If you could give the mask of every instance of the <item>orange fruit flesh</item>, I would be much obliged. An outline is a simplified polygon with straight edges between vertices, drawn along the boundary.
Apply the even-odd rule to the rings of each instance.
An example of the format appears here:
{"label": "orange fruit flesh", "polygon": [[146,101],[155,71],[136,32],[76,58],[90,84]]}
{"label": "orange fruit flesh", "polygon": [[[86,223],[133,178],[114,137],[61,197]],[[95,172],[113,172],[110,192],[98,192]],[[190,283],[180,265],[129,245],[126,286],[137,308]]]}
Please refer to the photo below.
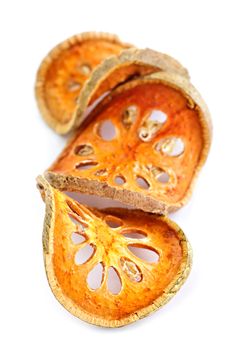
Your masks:
{"label": "orange fruit flesh", "polygon": [[[200,159],[202,150],[204,145],[202,127],[199,117],[197,108],[190,104],[186,97],[179,91],[169,86],[155,82],[141,82],[130,88],[123,88],[101,103],[90,116],[87,125],[80,130],[77,135],[69,144],[49,170],[53,175],[85,179],[87,184],[91,181],[95,181],[90,193],[97,193],[97,183],[102,183],[117,190],[127,190],[133,193],[137,193],[163,201],[172,205],[182,200],[191,184]],[[104,140],[99,131],[105,121],[109,121],[114,125],[115,136],[110,140]],[[184,148],[180,154],[173,155],[170,146],[170,141],[180,140]],[[166,121],[150,124],[147,121],[153,111],[166,117]],[[124,120],[125,111],[132,106],[136,108],[135,117],[131,124]],[[140,134],[144,128],[150,132],[157,127],[150,139],[146,139],[146,131],[143,140]],[[160,174],[166,174],[167,181],[159,181]],[[90,152],[77,152],[82,147],[90,148]],[[121,178],[123,183],[118,184],[114,181],[117,176]],[[144,181],[143,185],[138,184],[139,177]],[[77,187],[70,190],[79,190]],[[86,163],[89,167],[83,167]]]}
{"label": "orange fruit flesh", "polygon": [[60,123],[67,123],[71,118],[77,104],[77,100],[82,87],[85,82],[89,77],[93,69],[109,56],[117,54],[123,49],[128,46],[119,43],[119,42],[102,38],[94,38],[92,39],[84,40],[62,50],[58,56],[54,58],[47,71],[44,83],[44,100],[53,117]]}
{"label": "orange fruit flesh", "polygon": [[[46,195],[47,209],[47,216],[45,220],[44,243],[45,264],[49,282],[52,289],[58,300],[73,314],[89,322],[105,326],[119,326],[134,321],[161,306],[178,290],[186,277],[186,272],[189,265],[188,247],[183,233],[177,226],[165,217],[133,210],[119,209],[108,209],[104,211],[99,211],[84,207],[62,193],[50,187],[52,194]],[[129,250],[130,246],[150,249],[157,254],[158,258],[157,262],[148,262],[137,256]],[[87,281],[89,274],[98,263],[102,264],[103,270],[100,284],[97,289],[90,288]],[[93,253],[86,262],[79,264],[75,263],[75,255],[88,244],[94,248]],[[121,284],[120,289],[116,294],[109,290],[108,281],[110,267],[116,272]],[[84,237],[84,242],[77,244],[72,240],[73,233],[78,233]],[[128,233],[142,234],[143,238],[125,237]]]}

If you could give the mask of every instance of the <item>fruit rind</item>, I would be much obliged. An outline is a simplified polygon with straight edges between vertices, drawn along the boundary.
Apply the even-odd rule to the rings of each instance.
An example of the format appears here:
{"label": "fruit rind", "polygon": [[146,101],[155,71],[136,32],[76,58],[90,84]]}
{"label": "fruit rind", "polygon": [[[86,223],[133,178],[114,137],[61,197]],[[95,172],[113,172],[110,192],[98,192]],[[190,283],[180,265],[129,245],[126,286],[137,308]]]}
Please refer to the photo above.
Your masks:
{"label": "fruit rind", "polygon": [[[137,65],[141,67],[150,67],[154,72],[165,71],[177,74],[189,79],[189,74],[186,68],[183,67],[177,60],[170,56],[147,48],[147,49],[130,48],[122,51],[119,55],[115,55],[106,59],[95,69],[83,88],[78,99],[78,104],[75,112],[74,113],[74,119],[73,124],[76,129],[83,121],[85,117],[85,109],[88,107],[93,96],[98,90],[100,84],[108,79],[110,80],[111,76],[117,69],[126,67],[132,65]],[[130,77],[126,77],[125,81],[118,80],[111,88],[115,88],[119,84],[123,83]]]}
{"label": "fruit rind", "polygon": [[71,130],[72,120],[65,124],[59,122],[50,110],[46,102],[45,96],[44,85],[46,80],[46,76],[47,72],[52,64],[54,60],[56,60],[62,52],[77,44],[87,40],[100,39],[109,41],[109,42],[118,44],[122,46],[122,50],[131,47],[131,45],[123,42],[119,39],[117,35],[101,32],[85,32],[80,34],[75,35],[67,39],[54,47],[46,56],[41,63],[37,73],[35,85],[35,94],[38,106],[42,116],[46,123],[53,129],[58,133],[62,134],[66,133]]}
{"label": "fruit rind", "polygon": [[[65,134],[77,128],[83,121],[85,117],[86,108],[94,101],[91,101],[103,82],[109,81],[110,90],[132,77],[126,75],[116,80],[112,79],[112,74],[119,69],[123,69],[132,65],[137,65],[140,67],[149,68],[149,73],[160,71],[168,71],[185,76],[188,80],[189,76],[188,71],[176,60],[170,56],[150,49],[138,49],[134,48],[129,44],[121,42],[119,38],[115,35],[104,33],[98,33],[90,32],[77,35],[70,38],[58,45],[47,55],[40,65],[37,75],[35,87],[35,94],[39,109],[44,119],[50,127],[60,134]],[[47,105],[45,97],[44,85],[46,80],[46,74],[53,61],[59,56],[61,52],[67,49],[77,43],[90,39],[105,39],[111,42],[116,43],[122,46],[122,52],[118,55],[114,55],[106,59],[94,69],[89,79],[84,83],[77,101],[77,105],[70,120],[64,123],[58,121],[52,113]],[[102,94],[108,91],[103,89]],[[143,75],[143,73],[138,72],[139,75]]]}
{"label": "fruit rind", "polygon": [[[166,287],[161,296],[148,306],[124,318],[115,320],[107,320],[100,317],[96,317],[77,307],[77,306],[73,301],[63,294],[55,275],[52,259],[53,257],[53,233],[55,222],[55,202],[54,195],[55,191],[41,175],[37,179],[39,189],[46,204],[46,211],[44,223],[43,238],[44,259],[46,272],[49,284],[58,301],[71,313],[75,316],[89,323],[104,327],[120,327],[136,321],[148,315],[148,314],[157,310],[168,302],[176,293],[181,287],[187,278],[191,269],[192,261],[192,251],[190,245],[181,229],[167,217],[161,216],[160,219],[169,225],[176,233],[179,238],[183,253],[183,258],[177,274],[170,284]],[[107,209],[110,214],[119,212],[126,209],[117,209]],[[139,210],[134,210],[135,215],[139,215]],[[154,214],[145,214],[149,216]]]}
{"label": "fruit rind", "polygon": [[[163,72],[159,72],[151,75],[134,80],[120,86],[116,89],[98,105],[89,117],[90,122],[102,107],[110,100],[112,96],[137,85],[149,82],[151,83],[155,82],[170,86],[175,89],[180,91],[193,106],[197,110],[202,129],[203,141],[204,142],[200,157],[192,178],[191,183],[183,197],[178,201],[174,203],[169,203],[164,201],[158,200],[154,197],[142,195],[139,193],[124,189],[116,188],[105,182],[100,182],[96,180],[87,179],[76,176],[62,174],[54,172],[50,169],[45,174],[46,179],[56,188],[61,190],[78,191],[90,194],[95,194],[102,197],[112,198],[118,200],[134,207],[148,212],[152,212],[160,214],[164,214],[168,212],[172,212],[185,205],[191,196],[196,179],[201,169],[207,158],[211,143],[212,133],[212,125],[210,115],[207,106],[198,92],[190,82],[185,78],[177,74]],[[75,139],[84,129],[88,122],[88,118],[79,128],[73,139]]]}

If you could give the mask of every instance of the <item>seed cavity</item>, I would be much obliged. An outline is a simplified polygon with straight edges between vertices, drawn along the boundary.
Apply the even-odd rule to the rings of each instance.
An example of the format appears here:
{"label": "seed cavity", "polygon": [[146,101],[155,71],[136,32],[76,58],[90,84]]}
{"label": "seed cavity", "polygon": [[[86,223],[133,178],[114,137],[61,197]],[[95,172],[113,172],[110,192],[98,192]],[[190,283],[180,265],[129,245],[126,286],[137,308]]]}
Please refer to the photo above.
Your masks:
{"label": "seed cavity", "polygon": [[139,187],[143,189],[149,189],[150,185],[148,181],[144,178],[141,176],[137,176],[136,178],[136,182]]}
{"label": "seed cavity", "polygon": [[162,124],[166,122],[167,118],[167,115],[163,112],[159,110],[153,110],[149,116],[147,120],[150,121],[151,121]]}
{"label": "seed cavity", "polygon": [[[84,228],[88,226],[84,219],[82,210],[80,210],[80,208],[75,206],[68,198],[66,201],[66,203],[67,205],[71,211],[69,214],[68,214],[72,222],[76,225],[77,225],[81,224],[84,231]],[[68,196],[70,196],[69,192],[68,194],[67,192]]]}
{"label": "seed cavity", "polygon": [[160,129],[166,121],[167,119],[167,115],[161,111],[157,110],[153,110],[145,120],[141,126],[138,130],[138,135],[140,139],[144,142],[148,142],[151,141],[154,136]]}
{"label": "seed cavity", "polygon": [[152,174],[158,182],[163,183],[164,183],[164,184],[169,182],[170,178],[169,174],[166,171],[159,167],[155,167],[151,165],[149,165],[148,164],[147,169],[151,171]]}
{"label": "seed cavity", "polygon": [[147,234],[144,232],[140,230],[136,229],[132,230],[134,229],[128,229],[121,232],[121,233],[124,237],[132,239],[143,239],[147,237]]}
{"label": "seed cavity", "polygon": [[119,175],[115,177],[114,180],[115,184],[119,185],[119,186],[123,185],[126,181],[124,177],[121,175]]}
{"label": "seed cavity", "polygon": [[105,120],[99,125],[98,129],[98,133],[101,138],[105,141],[110,141],[114,139],[116,135],[116,129],[114,125],[111,120]]}
{"label": "seed cavity", "polygon": [[96,166],[97,164],[98,166],[98,163],[90,160],[86,161],[84,161],[77,164],[76,165],[76,170],[88,170]]}
{"label": "seed cavity", "polygon": [[128,128],[134,123],[136,118],[138,114],[138,111],[136,106],[134,105],[130,105],[132,106],[127,107],[126,111],[125,109],[122,116],[122,122],[125,127]]}
{"label": "seed cavity", "polygon": [[94,152],[94,150],[92,146],[87,144],[84,144],[76,146],[74,151],[75,155],[82,156],[88,156],[93,154]]}
{"label": "seed cavity", "polygon": [[80,244],[86,241],[86,237],[83,235],[77,232],[73,232],[71,236],[71,241],[72,239],[73,244],[76,244],[74,245]]}
{"label": "seed cavity", "polygon": [[111,266],[111,267],[108,268],[107,288],[111,294],[116,295],[120,293],[122,286],[121,280],[118,272],[115,268]]}
{"label": "seed cavity", "polygon": [[76,265],[81,265],[89,261],[93,256],[95,252],[95,248],[92,245],[88,244],[87,245],[79,250],[75,255],[75,261]]}
{"label": "seed cavity", "polygon": [[[84,232],[85,228],[83,224],[79,221],[78,220],[73,214],[69,214],[69,217],[72,222],[76,227],[76,229],[78,232],[79,233]],[[80,219],[81,221],[81,218]]]}
{"label": "seed cavity", "polygon": [[158,175],[157,175],[156,179],[161,183],[165,184],[169,182],[170,177],[168,173],[163,171],[164,172],[162,172]]}
{"label": "seed cavity", "polygon": [[160,141],[156,144],[155,149],[163,154],[168,156],[175,157],[179,156],[182,154],[183,154],[185,147],[184,143],[181,138],[175,137],[168,137],[170,138],[166,138]]}
{"label": "seed cavity", "polygon": [[123,257],[120,260],[121,267],[123,271],[129,278],[132,282],[141,282],[142,278],[142,275],[141,271],[137,265],[132,261],[127,258]]}
{"label": "seed cavity", "polygon": [[89,273],[87,277],[87,283],[90,289],[94,290],[99,289],[103,281],[104,271],[104,267],[102,262],[101,262],[97,264],[93,267],[93,268]]}
{"label": "seed cavity", "polygon": [[146,261],[144,262],[153,263],[157,263],[159,259],[159,254],[152,248],[147,246],[141,245],[128,245],[128,248],[132,254],[133,254],[140,259]]}
{"label": "seed cavity", "polygon": [[122,226],[123,224],[122,220],[116,217],[109,215],[108,215],[105,217],[105,221],[108,226],[112,228],[117,228]]}

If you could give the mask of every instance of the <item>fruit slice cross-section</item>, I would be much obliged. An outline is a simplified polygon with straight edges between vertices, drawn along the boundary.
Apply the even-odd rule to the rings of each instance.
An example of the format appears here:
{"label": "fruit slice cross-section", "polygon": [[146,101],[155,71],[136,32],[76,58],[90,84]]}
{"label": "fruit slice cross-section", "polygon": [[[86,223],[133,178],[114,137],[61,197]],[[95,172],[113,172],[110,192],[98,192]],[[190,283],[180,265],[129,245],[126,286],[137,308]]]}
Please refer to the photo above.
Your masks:
{"label": "fruit slice cross-section", "polygon": [[117,36],[105,33],[99,33],[87,32],[72,37],[58,45],[45,57],[40,66],[37,75],[35,88],[38,105],[44,118],[48,124],[58,132],[62,133],[68,131],[70,122],[75,108],[77,104],[77,100],[81,90],[85,82],[90,76],[93,69],[109,56],[118,54],[123,50],[132,45],[122,43]]}
{"label": "fruit slice cross-section", "polygon": [[143,49],[131,48],[123,50],[120,54],[108,58],[101,63],[93,72],[89,79],[80,93],[77,106],[74,112],[73,119],[73,128],[78,127],[83,121],[85,119],[87,107],[91,107],[106,94],[111,91],[120,84],[124,83],[140,76],[144,76],[156,72],[165,71],[177,74],[189,79],[188,71],[174,58],[166,54],[149,49]]}
{"label": "fruit slice cross-section", "polygon": [[[38,177],[38,186],[46,203],[46,212],[43,237],[44,256],[46,272],[51,289],[58,300],[64,307],[74,315],[90,323],[106,327],[119,327],[135,321],[156,310],[167,302],[180,288],[188,276],[191,265],[191,249],[183,233],[179,227],[166,217],[135,210],[121,209],[114,208],[100,211],[83,206],[61,192],[51,187],[44,178]],[[82,251],[88,248],[92,250],[85,260],[78,260]],[[98,282],[93,285],[90,278],[99,267]],[[141,253],[142,250],[146,250],[156,255],[152,259]],[[78,241],[72,235],[80,235],[82,239]],[[117,288],[111,284],[117,282]]]}
{"label": "fruit slice cross-section", "polygon": [[35,88],[38,105],[41,112],[44,118],[51,127],[59,133],[64,134],[77,127],[84,119],[87,107],[98,101],[100,97],[121,83],[136,76],[143,75],[158,71],[170,71],[188,77],[188,72],[178,61],[167,55],[147,49],[143,50],[139,50],[131,47],[131,45],[122,43],[115,35],[100,33],[84,33],[68,39],[53,49],[49,54],[42,62],[38,71]]}
{"label": "fruit slice cross-section", "polygon": [[162,213],[175,210],[184,205],[191,193],[194,181],[207,157],[211,140],[211,127],[208,109],[196,89],[183,77],[165,72],[160,72],[152,75],[123,84],[101,102],[93,111],[55,162],[46,173],[46,177],[53,186],[62,190],[77,191],[115,199],[139,209],[150,212]]}

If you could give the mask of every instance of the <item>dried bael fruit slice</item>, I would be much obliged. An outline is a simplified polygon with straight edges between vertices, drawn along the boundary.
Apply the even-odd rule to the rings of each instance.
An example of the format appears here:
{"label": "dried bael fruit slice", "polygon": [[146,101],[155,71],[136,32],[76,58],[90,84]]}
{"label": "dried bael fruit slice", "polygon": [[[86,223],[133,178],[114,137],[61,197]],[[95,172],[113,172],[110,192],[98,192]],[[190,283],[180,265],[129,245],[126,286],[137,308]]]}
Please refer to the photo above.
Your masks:
{"label": "dried bael fruit slice", "polygon": [[105,94],[110,91],[118,85],[138,77],[161,71],[171,72],[189,78],[188,71],[176,60],[170,56],[150,49],[143,49],[131,48],[121,52],[118,56],[113,56],[108,58],[104,61],[95,69],[84,87],[80,93],[77,106],[73,118],[74,128],[80,125],[85,117],[86,108],[93,105],[95,101],[97,101]]}
{"label": "dried bael fruit slice", "polygon": [[191,265],[191,249],[181,229],[166,217],[135,210],[119,209],[108,209],[103,211],[87,208],[50,186],[41,176],[38,180],[40,190],[46,203],[46,214],[44,226],[43,241],[45,266],[49,283],[54,294],[60,303],[74,315],[90,323],[106,327],[119,327],[135,321],[156,310],[167,302],[177,292],[188,276]]}
{"label": "dried bael fruit slice", "polygon": [[50,126],[61,133],[68,131],[70,121],[77,103],[77,99],[84,83],[89,77],[93,69],[103,61],[106,57],[120,53],[120,51],[132,46],[121,42],[117,36],[105,33],[93,33],[84,33],[71,37],[54,48],[42,62],[37,74],[36,85],[36,94],[38,105],[43,117]]}
{"label": "dried bael fruit slice", "polygon": [[54,48],[48,56],[43,61],[38,71],[36,83],[36,96],[41,113],[49,125],[59,133],[64,134],[76,127],[82,122],[87,107],[97,100],[105,93],[126,80],[131,79],[135,76],[142,75],[158,71],[170,71],[188,77],[188,72],[178,61],[167,55],[147,49],[146,50],[126,49],[132,45],[122,43],[116,36],[108,34],[96,33],[84,33],[71,38]]}
{"label": "dried bael fruit slice", "polygon": [[47,172],[46,177],[53,186],[62,190],[79,191],[115,199],[145,211],[162,213],[175,210],[184,205],[191,193],[194,180],[207,157],[211,140],[211,128],[208,110],[195,88],[183,77],[164,72],[160,72],[153,75],[129,82],[119,87],[96,107],[60,156]]}

